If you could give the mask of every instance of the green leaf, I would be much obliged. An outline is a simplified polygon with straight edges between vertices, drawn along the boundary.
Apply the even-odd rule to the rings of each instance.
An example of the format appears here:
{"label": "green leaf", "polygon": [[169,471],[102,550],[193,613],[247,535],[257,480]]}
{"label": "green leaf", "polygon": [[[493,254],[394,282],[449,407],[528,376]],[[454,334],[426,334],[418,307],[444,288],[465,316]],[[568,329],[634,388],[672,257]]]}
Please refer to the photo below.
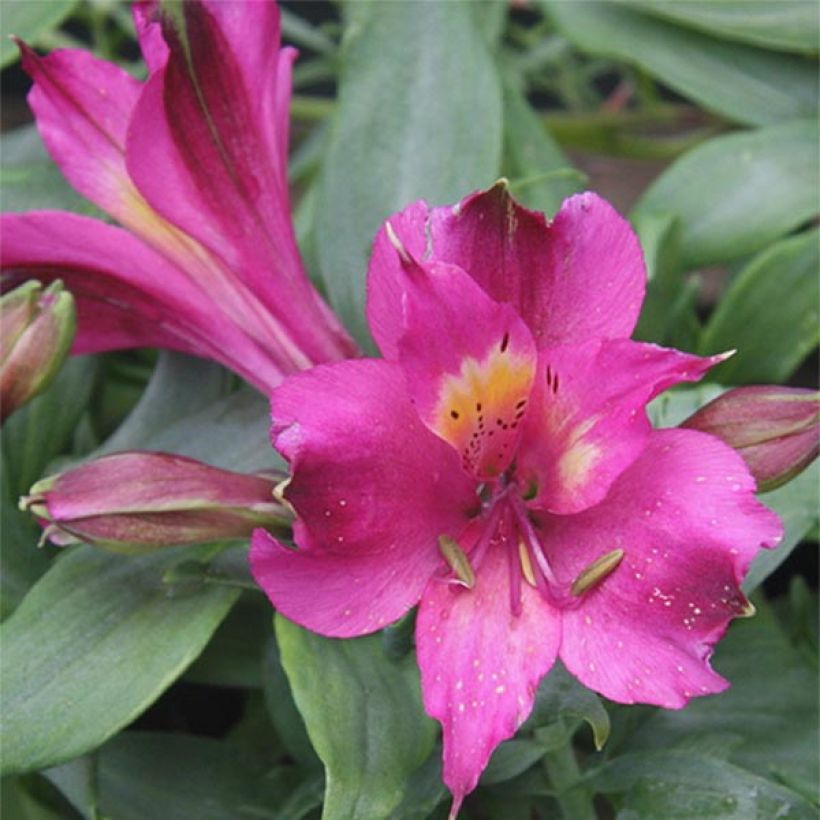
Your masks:
{"label": "green leaf", "polygon": [[229,394],[233,378],[225,369],[214,363],[195,357],[167,351],[162,351],[148,385],[138,403],[126,419],[95,455],[136,448],[147,448],[152,440],[161,435],[171,426],[200,411],[203,407]]}
{"label": "green leaf", "polygon": [[[249,593],[240,599],[216,631],[204,651],[185,673],[185,681],[209,685],[243,688],[261,688],[263,684],[262,655],[265,642],[269,636],[271,615],[270,607],[266,599],[258,593]],[[239,549],[243,561],[247,562],[247,549]]]}
{"label": "green leaf", "polygon": [[798,545],[820,521],[818,513],[817,500],[820,495],[820,466],[816,461],[812,466],[787,484],[771,492],[760,496],[761,501],[776,512],[782,519],[785,529],[784,538],[776,548],[771,550],[762,550],[755,559],[743,584],[744,591],[749,594],[753,591],[784,562]]}
{"label": "green leaf", "polygon": [[2,736],[4,740],[3,771],[20,772],[55,765],[95,748],[138,715],[159,696],[199,654],[236,599],[236,590],[207,585],[176,590],[163,583],[162,574],[182,558],[198,555],[190,550],[171,550],[133,558],[117,556],[83,546],[62,554],[0,629],[3,647],[2,682]]}
{"label": "green leaf", "polygon": [[815,809],[798,794],[786,788],[718,759],[708,757],[697,751],[658,751],[651,753],[638,753],[622,755],[608,764],[593,778],[595,787],[606,794],[620,795],[618,817],[624,820],[673,817],[677,820],[706,820],[712,818],[723,820],[766,820],[777,817],[787,817],[793,820],[809,820],[816,817]]}
{"label": "green leaf", "polygon": [[770,49],[816,54],[820,47],[820,6],[812,0],[777,0],[773,3],[757,0],[652,0],[626,0],[627,4],[646,12],[717,37],[744,42]]}
{"label": "green leaf", "polygon": [[707,108],[740,123],[762,125],[812,115],[817,109],[818,86],[817,67],[815,63],[800,56],[765,51],[741,44],[728,42],[649,16],[620,4],[589,0],[577,4],[560,0],[541,0],[558,28],[571,42],[584,51],[617,59],[638,66],[671,88]]}
{"label": "green leaf", "polygon": [[528,207],[545,212],[549,217],[555,213],[564,199],[582,189],[577,176],[550,176],[550,172],[573,171],[570,161],[550,135],[519,89],[506,81],[503,91],[504,113],[504,172],[512,181],[512,193]]}
{"label": "green leaf", "polygon": [[7,494],[14,498],[27,492],[31,485],[41,477],[51,461],[68,450],[76,427],[90,399],[97,372],[97,360],[93,357],[78,357],[68,359],[50,387],[7,420],[2,429],[2,449],[8,477]]}
{"label": "green leaf", "polygon": [[366,344],[369,336],[364,320],[365,276],[371,242],[383,219],[421,197],[436,205],[456,202],[472,190],[493,183],[499,172],[502,143],[501,93],[496,71],[470,3],[459,0],[445,3],[353,3],[345,7],[349,18],[343,43],[338,108],[322,170],[315,230],[319,265],[331,302],[358,339]]}
{"label": "green leaf", "polygon": [[[244,820],[280,820],[283,816],[278,809],[298,787],[301,779],[293,768],[278,767],[272,770],[269,761],[241,754],[231,742],[186,735],[127,731],[107,744],[99,751],[99,801],[103,815],[118,820],[144,820],[149,817],[167,820],[225,820],[237,818]],[[294,812],[291,817],[302,816]]]}
{"label": "green leaf", "polygon": [[547,750],[544,744],[535,739],[513,739],[500,744],[493,754],[487,767],[481,777],[481,784],[486,786],[507,781],[519,775],[543,758]]}
{"label": "green leaf", "polygon": [[670,214],[649,212],[636,214],[633,220],[635,229],[639,236],[646,261],[648,280],[646,294],[635,338],[689,350],[695,348],[700,331],[700,327],[695,310],[697,283],[683,276],[680,242],[680,228],[676,218]]}
{"label": "green leaf", "polygon": [[787,380],[820,340],[820,280],[817,273],[820,268],[820,232],[812,230],[777,243],[757,256],[734,278],[703,331],[699,346],[701,353],[738,349],[737,354],[710,372],[710,379],[726,384],[767,383],[781,383]]}
{"label": "green leaf", "polygon": [[[50,158],[34,125],[26,125],[9,132],[0,138],[0,183],[3,193],[3,212],[16,212],[41,209],[57,209],[92,215],[100,215],[98,209],[75,192],[64,178],[59,169]],[[35,7],[44,3],[27,3],[22,0],[15,0],[4,5],[4,15],[10,5]],[[5,39],[0,44],[0,48],[5,48]]]}
{"label": "green leaf", "polygon": [[298,708],[305,720],[309,736],[326,769],[324,820],[387,817],[401,802],[406,793],[409,775],[422,764],[432,749],[436,733],[435,724],[425,715],[422,707],[416,663],[412,655],[399,662],[388,659],[383,652],[381,638],[377,635],[357,639],[337,640],[321,637],[298,627],[277,614],[275,624],[283,664]]}
{"label": "green leaf", "polygon": [[601,750],[609,737],[610,725],[609,717],[598,696],[593,692],[582,685],[566,671],[562,663],[556,662],[553,668],[542,680],[537,691],[532,713],[523,726],[523,730],[546,726],[557,722],[564,717],[573,717],[586,721],[592,730],[596,748]]}
{"label": "green leaf", "polygon": [[681,387],[666,391],[647,405],[647,410],[653,427],[661,428],[676,427],[698,409],[724,392],[726,388],[711,384],[700,384],[695,386]]}
{"label": "green leaf", "polygon": [[[816,736],[818,709],[816,694],[816,670],[789,644],[770,608],[759,602],[755,618],[733,623],[728,634],[717,646],[714,662],[715,669],[731,682],[731,688],[718,695],[695,699],[681,711],[657,710],[628,740],[625,750],[653,755],[684,745],[693,750],[703,748],[710,738],[721,736],[735,740],[729,754],[729,761],[760,777],[797,779],[814,785],[813,794],[817,794],[818,751]],[[799,816],[772,813],[727,815],[741,817]],[[659,769],[656,779],[667,780]],[[733,769],[742,783],[745,776]]]}
{"label": "green leaf", "polygon": [[17,46],[9,39],[12,34],[30,43],[36,41],[38,37],[58,27],[69,15],[77,4],[79,0],[39,0],[32,2],[25,0],[7,0],[3,4],[2,15],[0,15],[0,68],[14,62],[18,54]]}
{"label": "green leaf", "polygon": [[305,723],[294,702],[292,692],[282,665],[278,647],[275,638],[270,632],[270,616],[268,622],[269,635],[264,647],[263,665],[264,695],[269,716],[283,745],[294,760],[304,769],[321,769],[322,765],[311,744],[306,730]]}
{"label": "green leaf", "polygon": [[744,133],[732,134],[712,139],[681,157],[652,184],[637,203],[634,216],[655,212],[672,214],[680,220],[682,261],[685,269],[728,261],[760,250],[813,217],[818,211],[816,182],[818,175],[818,125],[816,121],[797,121]]}

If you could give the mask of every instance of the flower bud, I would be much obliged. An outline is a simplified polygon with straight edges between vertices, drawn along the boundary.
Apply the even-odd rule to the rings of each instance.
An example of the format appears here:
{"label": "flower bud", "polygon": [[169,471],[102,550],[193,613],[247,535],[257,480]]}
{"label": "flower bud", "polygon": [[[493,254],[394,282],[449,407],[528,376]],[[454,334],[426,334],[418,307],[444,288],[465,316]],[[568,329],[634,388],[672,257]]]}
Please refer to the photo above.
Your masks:
{"label": "flower bud", "polygon": [[767,492],[789,481],[809,465],[817,456],[820,449],[820,393],[807,389],[776,386],[749,386],[730,390],[703,407],[682,423],[682,427],[698,430],[716,436],[739,452],[746,462],[758,485],[758,492]]}
{"label": "flower bud", "polygon": [[0,417],[3,421],[47,386],[59,370],[72,344],[76,327],[74,300],[70,293],[64,290],[61,281],[56,281],[43,290],[41,283],[31,280],[14,289],[0,298]]}
{"label": "flower bud", "polygon": [[292,516],[286,506],[274,499],[272,492],[283,476],[241,474],[216,468],[189,458],[163,453],[130,451],[104,456],[38,482],[20,502],[21,509],[28,509],[44,523],[43,539],[61,546],[82,541],[117,552],[140,552],[165,546],[194,544],[249,536],[255,528],[287,529]]}

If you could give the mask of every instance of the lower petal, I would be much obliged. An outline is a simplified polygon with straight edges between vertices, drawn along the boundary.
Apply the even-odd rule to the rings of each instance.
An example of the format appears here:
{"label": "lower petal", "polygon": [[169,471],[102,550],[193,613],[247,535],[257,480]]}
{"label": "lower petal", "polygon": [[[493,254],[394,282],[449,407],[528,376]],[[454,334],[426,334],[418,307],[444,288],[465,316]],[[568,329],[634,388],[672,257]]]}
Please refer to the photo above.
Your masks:
{"label": "lower petal", "polygon": [[399,555],[368,555],[329,552],[320,550],[297,550],[284,546],[266,531],[260,529],[254,533],[250,555],[251,566],[254,577],[275,608],[289,619],[308,629],[323,635],[342,638],[358,636],[376,631],[403,616],[419,599],[431,575],[440,561],[434,551],[415,550]]}
{"label": "lower petal", "polygon": [[435,579],[430,582],[422,597],[416,628],[416,641],[425,707],[429,714],[441,722],[444,733],[444,781],[453,794],[455,810],[465,795],[474,789],[495,748],[504,740],[512,736],[530,713],[538,683],[554,663],[560,640],[560,616],[549,607],[537,591],[524,583],[522,590],[522,613],[516,617],[510,612],[510,581],[506,547],[495,542],[478,568],[475,586],[469,590],[453,587]]}
{"label": "lower petal", "polygon": [[584,684],[615,701],[648,703],[679,709],[693,696],[722,691],[728,684],[708,666],[713,645],[723,635],[731,618],[751,613],[739,585],[759,547],[776,545],[783,531],[778,518],[754,498],[754,482],[739,456],[715,438],[692,431],[655,430],[642,456],[617,480],[603,504],[573,516],[542,516],[539,523],[543,544],[560,579],[569,584],[602,555],[623,549],[622,562],[579,600],[579,607],[564,612],[561,657],[569,670]]}

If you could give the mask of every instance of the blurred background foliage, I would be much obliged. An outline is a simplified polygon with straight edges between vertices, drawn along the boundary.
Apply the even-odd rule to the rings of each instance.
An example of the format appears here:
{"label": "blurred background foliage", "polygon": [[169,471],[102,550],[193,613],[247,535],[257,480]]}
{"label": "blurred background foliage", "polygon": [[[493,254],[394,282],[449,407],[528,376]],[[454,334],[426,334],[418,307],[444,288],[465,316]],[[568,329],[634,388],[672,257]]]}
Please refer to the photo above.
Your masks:
{"label": "blurred background foliage", "polygon": [[[810,386],[816,381],[818,329],[818,5],[812,0],[675,0],[282,3],[283,39],[301,49],[294,76],[291,172],[300,245],[312,275],[362,344],[371,345],[362,313],[369,241],[385,216],[416,198],[449,203],[503,175],[524,203],[552,214],[566,195],[589,186],[630,216],[644,247],[651,282],[638,336],[706,354],[737,347],[738,355],[709,374],[710,384],[674,391],[653,406],[655,424],[672,426],[728,385],[779,382]],[[445,818],[436,727],[421,711],[409,619],[369,638],[344,642],[325,640],[278,619],[273,632],[268,604],[251,583],[241,544],[226,544],[125,559],[81,546],[57,556],[54,548],[35,549],[38,530],[16,501],[36,479],[73,460],[128,447],[171,450],[244,471],[278,464],[267,443],[267,402],[213,364],[146,351],[72,359],[49,390],[10,420],[2,430],[3,816],[15,820],[58,818]],[[756,619],[733,625],[714,662],[733,689],[674,712],[604,703],[557,668],[543,683],[535,710],[516,738],[500,746],[463,815],[476,818],[809,818],[817,815],[817,466],[764,498],[787,522],[787,538],[754,566],[747,585],[759,609]],[[3,96],[0,172],[3,211],[55,208],[95,213],[64,181],[40,142],[24,101],[27,84],[8,34],[44,49],[82,46],[144,77],[127,5],[111,0],[4,0],[0,16]],[[592,738],[609,740],[598,753]]]}

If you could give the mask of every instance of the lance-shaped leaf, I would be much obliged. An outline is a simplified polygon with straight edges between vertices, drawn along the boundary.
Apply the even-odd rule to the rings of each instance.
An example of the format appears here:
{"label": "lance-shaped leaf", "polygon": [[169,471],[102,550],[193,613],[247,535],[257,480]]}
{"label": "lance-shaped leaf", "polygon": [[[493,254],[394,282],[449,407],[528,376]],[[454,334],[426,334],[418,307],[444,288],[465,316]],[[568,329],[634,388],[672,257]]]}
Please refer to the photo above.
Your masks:
{"label": "lance-shaped leaf", "polygon": [[324,819],[365,820],[376,817],[388,817],[404,796],[410,774],[420,766],[431,751],[435,736],[435,724],[424,715],[419,690],[418,673],[412,656],[396,662],[385,656],[379,636],[344,641],[324,638],[306,631],[277,614],[276,629],[282,660],[297,705],[306,723],[309,736],[326,769],[326,783]]}
{"label": "lance-shaped leaf", "polygon": [[[163,573],[192,553],[175,550],[127,559],[83,546],[63,555],[37,583],[11,617],[0,628],[3,647],[2,698],[3,773],[30,771],[62,763],[100,745],[149,706],[199,654],[238,596],[237,590],[218,586],[169,586],[162,581]],[[127,676],[116,672],[128,668]]]}

